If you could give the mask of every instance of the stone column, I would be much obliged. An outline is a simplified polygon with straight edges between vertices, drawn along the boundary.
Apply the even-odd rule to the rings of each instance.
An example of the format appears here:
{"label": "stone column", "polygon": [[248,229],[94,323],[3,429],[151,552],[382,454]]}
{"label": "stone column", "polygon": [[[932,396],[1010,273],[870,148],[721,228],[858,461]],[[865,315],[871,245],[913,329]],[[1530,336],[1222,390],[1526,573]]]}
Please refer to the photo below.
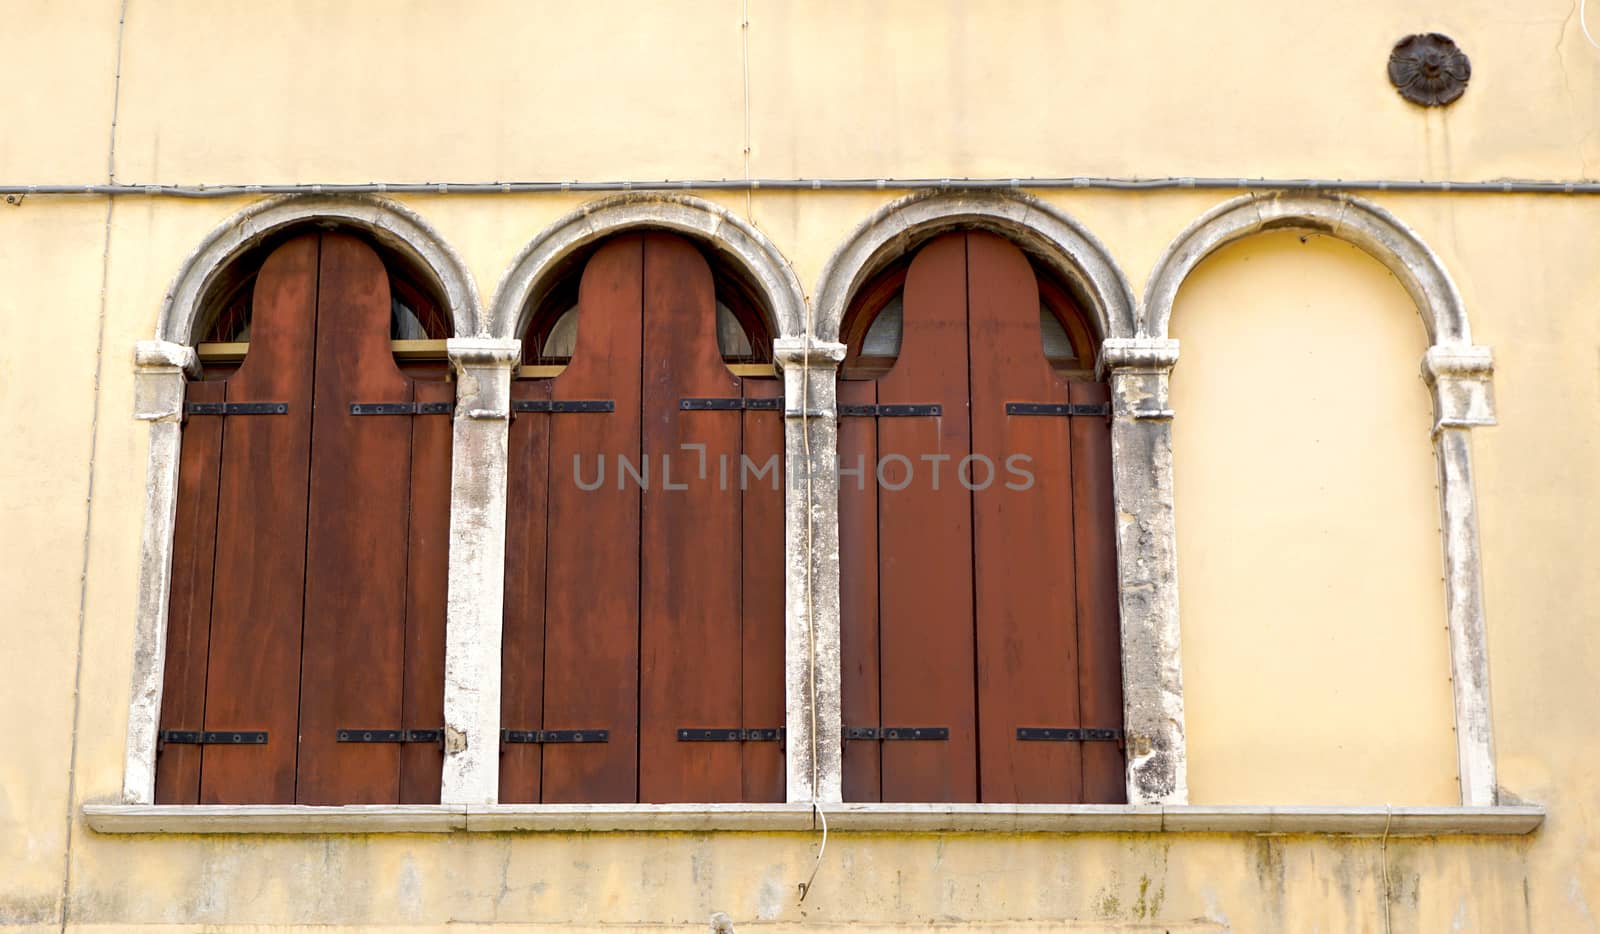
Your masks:
{"label": "stone column", "polygon": [[1447,612],[1461,799],[1464,806],[1491,806],[1497,803],[1497,795],[1485,619],[1476,504],[1471,459],[1470,428],[1495,423],[1492,389],[1493,358],[1489,347],[1438,345],[1428,349],[1423,361],[1422,373],[1432,392],[1435,412],[1433,433],[1439,481]]}
{"label": "stone column", "polygon": [[135,348],[134,418],[150,422],[149,451],[133,665],[122,801],[131,804],[153,804],[157,737],[162,695],[182,423],[187,377],[200,375],[198,360],[192,347],[164,341],[142,341]]}
{"label": "stone column", "polygon": [[845,354],[844,344],[784,337],[774,342],[775,357],[783,371],[785,394],[786,611],[785,648],[787,800],[794,802],[838,802],[842,800],[842,728],[840,698],[840,637],[836,371]]}
{"label": "stone column", "polygon": [[1178,356],[1178,341],[1167,339],[1108,339],[1103,346],[1101,367],[1110,384],[1112,411],[1112,446],[1121,622],[1128,803],[1143,805],[1187,803],[1186,751],[1182,687],[1172,466],[1171,411],[1168,405],[1169,376]]}
{"label": "stone column", "polygon": [[502,624],[511,382],[520,359],[521,341],[457,337],[446,343],[457,381],[457,399],[453,425],[451,498],[444,703],[445,754],[440,801],[446,804],[494,804],[498,799]]}

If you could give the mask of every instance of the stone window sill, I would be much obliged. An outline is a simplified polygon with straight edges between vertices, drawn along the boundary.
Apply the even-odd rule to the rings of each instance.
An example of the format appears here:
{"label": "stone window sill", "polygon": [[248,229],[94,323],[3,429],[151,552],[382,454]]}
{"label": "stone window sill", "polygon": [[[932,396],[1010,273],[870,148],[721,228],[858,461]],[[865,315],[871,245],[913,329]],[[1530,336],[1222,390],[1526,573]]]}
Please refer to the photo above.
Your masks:
{"label": "stone window sill", "polygon": [[[160,806],[86,803],[83,814],[92,830],[109,834],[205,834],[228,833],[312,834],[345,833],[562,832],[808,832],[818,827],[810,804],[570,805],[395,805],[331,807],[260,805]],[[1150,806],[1109,805],[835,804],[822,807],[831,832],[943,833],[1157,833],[1330,834],[1364,836],[1516,835],[1532,833],[1542,825],[1546,811],[1538,805],[1487,807]]]}

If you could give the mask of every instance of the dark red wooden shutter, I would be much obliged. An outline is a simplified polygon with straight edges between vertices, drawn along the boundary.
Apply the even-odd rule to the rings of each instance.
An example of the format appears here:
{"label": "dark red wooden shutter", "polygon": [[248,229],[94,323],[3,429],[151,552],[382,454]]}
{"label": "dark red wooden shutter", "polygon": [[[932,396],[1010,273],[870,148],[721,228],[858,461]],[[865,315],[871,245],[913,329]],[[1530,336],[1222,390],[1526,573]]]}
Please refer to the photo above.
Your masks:
{"label": "dark red wooden shutter", "polygon": [[841,382],[840,405],[941,405],[941,416],[841,418],[840,460],[847,473],[840,477],[843,714],[848,728],[944,727],[948,740],[845,739],[844,783],[847,800],[1047,802],[1122,801],[1122,754],[1118,743],[1023,740],[1018,729],[1117,729],[1121,723],[1120,664],[1107,419],[1086,414],[1008,414],[1007,403],[1096,404],[1107,400],[1103,385],[1067,382],[1054,373],[1040,350],[1038,280],[1022,251],[998,236],[975,232],[944,235],[920,248],[905,276],[902,348],[891,370],[876,380]]}
{"label": "dark red wooden shutter", "polygon": [[[678,729],[774,729],[783,724],[783,598],[781,465],[740,489],[744,454],[759,468],[782,451],[782,415],[775,409],[744,410],[738,400],[777,397],[777,381],[742,381],[726,368],[717,349],[715,297],[711,269],[695,247],[680,237],[654,233],[615,237],[590,256],[580,278],[577,344],[567,369],[550,381],[519,381],[514,398],[612,402],[612,412],[523,412],[513,421],[503,719],[508,731],[608,730],[607,743],[505,743],[500,800],[560,802],[782,800],[784,769],[779,742],[682,742]],[[684,398],[716,398],[734,403],[709,410],[685,410]]]}
{"label": "dark red wooden shutter", "polygon": [[179,802],[340,804],[438,801],[441,752],[437,744],[339,743],[337,730],[439,729],[442,724],[445,574],[448,546],[450,419],[444,415],[353,415],[352,403],[452,402],[453,386],[437,380],[414,385],[396,366],[389,347],[389,277],[376,251],[354,236],[327,232],[293,238],[269,255],[255,283],[249,353],[227,381],[191,385],[190,402],[285,403],[284,414],[192,414],[183,440],[168,660],[162,730],[267,731],[266,744],[167,744],[158,761],[158,800]]}

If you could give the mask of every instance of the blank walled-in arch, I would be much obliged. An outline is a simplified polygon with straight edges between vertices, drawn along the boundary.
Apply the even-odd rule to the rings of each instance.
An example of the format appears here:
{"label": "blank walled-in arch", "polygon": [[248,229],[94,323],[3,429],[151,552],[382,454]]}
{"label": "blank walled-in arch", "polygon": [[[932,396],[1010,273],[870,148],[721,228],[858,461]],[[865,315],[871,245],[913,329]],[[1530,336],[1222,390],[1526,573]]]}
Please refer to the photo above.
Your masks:
{"label": "blank walled-in arch", "polygon": [[[1430,421],[1430,396],[1413,368],[1427,341],[1407,294],[1382,267],[1354,246],[1323,236],[1279,230],[1235,241],[1211,254],[1180,288],[1171,327],[1184,352],[1171,378],[1173,452],[1190,793],[1198,804],[1452,804],[1457,796],[1447,645],[1437,621],[1444,617],[1433,454],[1424,436]],[[1296,709],[1301,726],[1289,734],[1269,718]]]}
{"label": "blank walled-in arch", "polygon": [[204,300],[237,260],[270,236],[292,226],[320,223],[357,228],[374,238],[382,246],[394,251],[416,269],[434,279],[453,324],[453,337],[480,335],[481,313],[476,285],[464,262],[433,228],[417,214],[394,202],[376,198],[313,196],[279,197],[249,206],[217,226],[186,259],[164,299],[155,339],[176,344],[193,345],[205,335],[196,332],[207,323],[199,320]]}
{"label": "blank walled-in arch", "polygon": [[[1473,345],[1462,298],[1439,258],[1414,232],[1382,208],[1354,196],[1281,193],[1247,194],[1217,207],[1190,225],[1165,251],[1150,278],[1138,323],[1139,338],[1166,345],[1169,358],[1176,360],[1176,343],[1167,341],[1173,301],[1185,278],[1203,259],[1225,245],[1258,232],[1280,229],[1320,231],[1356,245],[1394,273],[1420,313],[1430,344],[1422,360],[1422,374],[1433,393],[1433,436],[1437,463],[1458,762],[1463,805],[1488,806],[1497,801],[1481,566],[1468,429],[1495,423],[1492,387],[1493,357],[1488,347]],[[1166,598],[1176,605],[1176,561],[1166,571]],[[1181,664],[1175,639],[1161,663],[1175,670]]]}
{"label": "blank walled-in arch", "polygon": [[570,271],[571,264],[601,240],[629,230],[652,229],[685,235],[739,275],[764,308],[772,334],[782,337],[804,334],[805,302],[803,291],[787,261],[760,231],[725,209],[702,199],[684,195],[620,195],[588,204],[556,221],[536,236],[517,256],[497,287],[489,315],[488,332],[498,339],[517,339],[527,327],[528,317],[545,293]]}

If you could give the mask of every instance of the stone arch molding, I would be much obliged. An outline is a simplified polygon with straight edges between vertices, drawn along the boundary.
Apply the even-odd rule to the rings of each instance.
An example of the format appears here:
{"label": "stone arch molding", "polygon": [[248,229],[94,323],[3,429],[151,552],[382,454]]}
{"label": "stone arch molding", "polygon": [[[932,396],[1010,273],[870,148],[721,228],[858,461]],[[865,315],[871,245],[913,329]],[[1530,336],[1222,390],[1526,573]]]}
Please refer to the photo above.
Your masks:
{"label": "stone arch molding", "polygon": [[[1472,427],[1495,424],[1492,384],[1493,360],[1490,348],[1473,344],[1464,302],[1441,260],[1412,230],[1383,208],[1353,196],[1278,192],[1245,195],[1219,205],[1186,228],[1164,252],[1149,279],[1133,345],[1147,367],[1147,387],[1167,420],[1173,417],[1165,402],[1167,377],[1178,358],[1178,344],[1168,336],[1175,295],[1191,271],[1210,254],[1231,243],[1260,232],[1282,229],[1314,230],[1347,241],[1378,260],[1395,275],[1413,299],[1431,342],[1422,360],[1422,374],[1432,393],[1435,415],[1433,433],[1439,479],[1448,623],[1462,804],[1488,807],[1497,801],[1480,550],[1469,432]],[[1176,670],[1179,664],[1176,619],[1177,583],[1173,540],[1156,550],[1169,564],[1159,576],[1162,602],[1172,606],[1170,633],[1153,644],[1163,666]],[[1166,453],[1164,465],[1170,469],[1170,437],[1164,423],[1156,447]],[[1161,507],[1170,517],[1170,476],[1165,479]],[[1181,755],[1181,719],[1174,738]],[[1171,536],[1170,518],[1162,531]]]}
{"label": "stone arch molding", "polygon": [[586,205],[561,218],[537,235],[518,255],[496,289],[489,316],[488,335],[501,340],[517,339],[525,327],[528,301],[578,251],[605,238],[633,229],[658,229],[684,234],[733,261],[748,277],[769,304],[773,333],[781,338],[804,334],[805,297],[796,274],[776,247],[754,226],[714,203],[688,195],[641,193],[606,198]]}
{"label": "stone arch molding", "polygon": [[442,288],[455,337],[478,336],[482,318],[476,285],[464,262],[431,225],[406,207],[392,201],[368,197],[301,195],[275,198],[249,206],[216,227],[186,259],[163,301],[156,340],[190,346],[201,337],[195,331],[201,302],[215,279],[240,255],[272,233],[299,223],[332,222],[360,227],[431,274]]}
{"label": "stone arch molding", "polygon": [[836,342],[847,306],[857,290],[887,265],[938,234],[958,228],[983,228],[1004,236],[1040,258],[1087,297],[1091,319],[1101,338],[1131,338],[1135,332],[1134,300],[1126,279],[1105,247],[1075,219],[1036,198],[1022,193],[970,192],[935,192],[916,194],[887,204],[858,226],[829,259],[820,276],[815,295],[814,333],[819,340]]}

